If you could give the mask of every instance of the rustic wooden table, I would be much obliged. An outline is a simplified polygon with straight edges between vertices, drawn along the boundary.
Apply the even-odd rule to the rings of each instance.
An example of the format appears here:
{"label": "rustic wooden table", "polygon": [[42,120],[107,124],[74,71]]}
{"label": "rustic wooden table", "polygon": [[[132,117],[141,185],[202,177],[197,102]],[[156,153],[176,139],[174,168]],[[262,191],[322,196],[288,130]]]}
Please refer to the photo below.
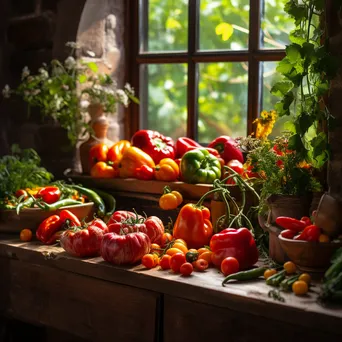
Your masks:
{"label": "rustic wooden table", "polygon": [[0,239],[0,309],[5,315],[38,325],[42,325],[68,332],[90,341],[163,341],[167,342],[210,341],[221,339],[232,341],[259,341],[274,338],[274,341],[289,341],[295,338],[304,341],[342,341],[342,307],[323,307],[316,303],[319,286],[315,286],[306,297],[297,297],[292,294],[284,294],[285,302],[280,302],[268,297],[269,288],[263,280],[229,284],[225,287],[221,286],[222,276],[216,269],[209,269],[203,273],[197,272],[187,278],[171,272],[156,269],[146,270],[142,266],[126,267],[116,267],[104,262],[101,258],[79,259],[70,257],[59,247],[44,246],[37,242],[23,243],[13,239]]}

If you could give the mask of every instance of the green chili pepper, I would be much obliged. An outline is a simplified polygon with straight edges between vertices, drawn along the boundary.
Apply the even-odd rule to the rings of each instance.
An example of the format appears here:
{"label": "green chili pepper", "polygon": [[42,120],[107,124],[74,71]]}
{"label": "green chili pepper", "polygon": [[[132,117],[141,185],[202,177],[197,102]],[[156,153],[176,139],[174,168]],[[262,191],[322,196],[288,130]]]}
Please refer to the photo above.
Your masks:
{"label": "green chili pepper", "polygon": [[75,185],[70,185],[71,187],[75,189],[82,194],[88,197],[89,200],[93,202],[97,208],[97,215],[100,217],[104,217],[106,213],[106,209],[105,204],[101,197],[94,191],[90,189]]}
{"label": "green chili pepper", "polygon": [[299,279],[299,275],[295,275],[287,279],[285,279],[280,282],[280,286],[282,290],[287,291],[291,291],[293,283]]}
{"label": "green chili pepper", "polygon": [[250,270],[238,272],[227,276],[223,281],[222,284],[222,286],[230,280],[237,280],[242,281],[247,280],[256,279],[263,275],[267,268],[265,267],[261,267],[257,268],[251,269]]}
{"label": "green chili pepper", "polygon": [[31,207],[35,201],[36,200],[32,197],[28,197],[25,201],[22,202],[17,205],[16,210],[17,215],[19,215],[21,209],[25,207]]}
{"label": "green chili pepper", "polygon": [[266,280],[266,284],[268,285],[275,286],[279,286],[280,283],[284,280],[286,275],[286,271],[284,270],[283,270],[279,272],[270,277]]}
{"label": "green chili pepper", "polygon": [[62,207],[76,205],[83,204],[82,202],[70,199],[63,199],[52,204],[48,204],[44,202],[38,201],[36,201],[36,204],[42,209],[48,211],[53,211],[58,209]]}
{"label": "green chili pepper", "polygon": [[116,208],[116,201],[114,197],[110,194],[104,191],[97,189],[91,189],[94,191],[104,200],[106,208],[106,212],[105,216],[111,216],[114,212]]}

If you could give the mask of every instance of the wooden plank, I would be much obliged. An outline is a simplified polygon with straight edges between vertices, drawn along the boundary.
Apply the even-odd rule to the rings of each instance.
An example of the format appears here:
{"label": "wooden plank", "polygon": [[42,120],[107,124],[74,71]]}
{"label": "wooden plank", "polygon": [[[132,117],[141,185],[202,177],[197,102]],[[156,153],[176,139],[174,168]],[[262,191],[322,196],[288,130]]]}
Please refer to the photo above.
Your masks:
{"label": "wooden plank", "polygon": [[266,337],[268,341],[287,342],[293,339],[305,341],[321,341],[338,342],[342,340],[342,331],[338,334],[320,331],[318,326],[312,325],[311,329],[305,329],[296,322],[289,324],[277,320],[251,314],[247,312],[242,313],[235,310],[223,309],[218,307],[201,304],[178,298],[169,296],[164,296],[164,342],[174,342],[177,335],[176,342],[183,342],[194,341],[198,342],[217,341],[231,341],[248,342],[263,341]]}
{"label": "wooden plank", "polygon": [[96,279],[82,276],[39,265],[35,265],[15,260],[10,260],[10,315],[17,318],[28,322],[37,323],[64,331],[71,332],[76,335],[92,341],[108,341],[112,340],[125,341],[144,341],[149,342],[154,340],[155,334],[156,309],[158,294],[148,291],[110,283]]}
{"label": "wooden plank", "polygon": [[58,247],[44,246],[37,243],[21,243],[17,241],[10,240],[8,241],[0,241],[0,254],[34,264],[42,265],[113,282],[150,290],[168,295],[179,297],[201,303],[253,314],[268,318],[274,318],[291,324],[297,322],[304,327],[319,326],[326,331],[339,332],[342,321],[342,308],[323,307],[317,304],[317,294],[320,289],[316,286],[307,296],[297,297],[292,294],[284,294],[285,303],[277,302],[267,296],[270,289],[263,280],[258,281],[228,284],[225,288],[221,286],[222,276],[216,269],[210,269],[203,273],[197,272],[188,278],[166,271],[162,271],[158,269],[146,270],[141,265],[130,267],[116,267],[104,262],[101,258],[79,259],[70,257]]}

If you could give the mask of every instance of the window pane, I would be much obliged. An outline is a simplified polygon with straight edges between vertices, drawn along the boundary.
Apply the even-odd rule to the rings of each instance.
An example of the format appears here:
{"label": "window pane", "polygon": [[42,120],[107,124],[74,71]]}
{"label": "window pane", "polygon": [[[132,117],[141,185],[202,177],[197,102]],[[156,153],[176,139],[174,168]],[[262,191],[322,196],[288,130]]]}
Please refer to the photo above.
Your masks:
{"label": "window pane", "polygon": [[248,48],[249,18],[249,0],[229,0],[224,1],[220,0],[200,0],[200,50],[243,50]]}
{"label": "window pane", "polygon": [[[181,51],[187,50],[188,24],[188,0],[151,0],[142,2],[144,6],[148,2],[148,23],[143,28],[142,36],[145,37],[145,42],[141,42],[142,49],[146,51]],[[143,16],[144,11],[141,11],[141,16]]]}
{"label": "window pane", "polygon": [[[260,64],[262,75],[262,83],[263,87],[262,89],[261,106],[260,111],[264,110],[268,111],[273,110],[276,102],[279,101],[279,98],[271,94],[270,90],[276,82],[281,80],[282,76],[275,70],[279,62],[264,62]],[[275,137],[281,134],[286,128],[286,122],[291,119],[287,116],[283,116],[285,117],[278,118],[275,124],[270,138]]]}
{"label": "window pane", "polygon": [[262,30],[261,47],[271,49],[284,49],[289,42],[288,36],[290,31],[294,28],[293,19],[284,11],[284,7],[287,0],[265,0],[260,3],[264,4],[261,10],[261,26]]}
{"label": "window pane", "polygon": [[[141,126],[144,129],[149,129],[156,130],[165,135],[170,136],[175,139],[181,136],[186,136],[187,116],[187,64],[150,64],[148,65],[142,65],[141,80],[140,88],[142,91],[140,95],[140,99],[147,98],[147,103],[141,103],[140,110],[142,111]],[[144,94],[144,89],[147,89],[148,94]]]}
{"label": "window pane", "polygon": [[247,134],[247,102],[248,80],[248,63],[225,63],[211,63],[199,64],[199,119],[198,126],[199,142],[206,143],[221,135],[228,135],[233,137],[244,136]]}

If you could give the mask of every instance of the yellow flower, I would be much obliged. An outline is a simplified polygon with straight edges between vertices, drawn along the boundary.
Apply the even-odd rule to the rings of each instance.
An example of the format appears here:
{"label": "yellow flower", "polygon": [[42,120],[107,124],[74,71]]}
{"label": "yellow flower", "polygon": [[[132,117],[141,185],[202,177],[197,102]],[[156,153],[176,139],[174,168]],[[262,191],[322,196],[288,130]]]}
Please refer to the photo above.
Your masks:
{"label": "yellow flower", "polygon": [[268,112],[264,110],[264,111],[261,112],[260,117],[252,122],[257,124],[257,126],[255,136],[259,139],[266,139],[272,131],[277,117],[276,111],[272,110],[273,111]]}

